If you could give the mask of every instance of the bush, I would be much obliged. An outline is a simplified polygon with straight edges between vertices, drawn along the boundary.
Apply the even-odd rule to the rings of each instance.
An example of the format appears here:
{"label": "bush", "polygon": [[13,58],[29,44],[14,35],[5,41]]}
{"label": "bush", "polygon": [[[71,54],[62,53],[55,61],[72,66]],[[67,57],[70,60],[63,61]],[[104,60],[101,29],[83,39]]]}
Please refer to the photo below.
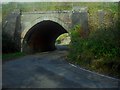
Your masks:
{"label": "bush", "polygon": [[115,76],[116,77],[120,77],[120,71],[119,73],[120,67],[120,36],[120,32],[118,27],[116,24],[116,28],[110,28],[112,27],[105,29],[107,28],[97,30],[93,32],[91,32],[89,36],[85,38],[82,37],[80,32],[82,32],[80,28],[77,24],[77,29],[75,26],[75,28],[71,30],[71,36],[70,51],[68,56],[68,60],[72,62],[73,63],[79,64],[81,66],[88,69],[92,70],[109,75]]}

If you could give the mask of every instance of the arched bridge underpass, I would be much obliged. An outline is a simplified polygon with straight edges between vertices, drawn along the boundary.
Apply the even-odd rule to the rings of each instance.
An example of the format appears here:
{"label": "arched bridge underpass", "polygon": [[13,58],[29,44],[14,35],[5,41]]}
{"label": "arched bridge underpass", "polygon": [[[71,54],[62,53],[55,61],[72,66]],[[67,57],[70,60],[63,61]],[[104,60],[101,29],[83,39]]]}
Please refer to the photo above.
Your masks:
{"label": "arched bridge underpass", "polygon": [[62,34],[65,33],[67,33],[67,30],[66,30],[59,24],[53,21],[49,20],[45,20],[43,21],[42,21],[36,24],[32,27],[28,31],[25,36],[23,40],[22,47],[23,47],[23,51],[27,53],[30,53],[28,52],[33,53],[38,52],[51,51],[56,49],[55,44],[56,39]]}
{"label": "arched bridge underpass", "polygon": [[31,53],[47,51],[55,50],[56,49],[55,44],[56,39],[62,34],[65,33],[70,32],[68,31],[76,25],[81,25],[83,31],[87,32],[89,31],[88,26],[88,14],[86,10],[80,9],[81,10],[60,11],[56,11],[34,12],[19,12],[21,11],[12,12],[10,15],[11,18],[8,17],[8,19],[4,20],[3,27],[6,34],[7,32],[7,35],[15,45],[11,45],[14,47],[12,47],[13,49],[15,48],[19,51],[21,50],[22,52]]}

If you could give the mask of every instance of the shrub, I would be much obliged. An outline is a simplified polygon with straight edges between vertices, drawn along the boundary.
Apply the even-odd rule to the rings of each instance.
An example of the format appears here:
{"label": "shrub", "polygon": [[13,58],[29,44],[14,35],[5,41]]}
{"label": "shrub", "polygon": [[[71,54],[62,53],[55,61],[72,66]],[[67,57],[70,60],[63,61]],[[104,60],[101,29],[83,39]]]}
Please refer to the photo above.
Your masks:
{"label": "shrub", "polygon": [[97,71],[98,72],[114,76],[119,77],[120,77],[120,71],[119,73],[120,65],[120,33],[118,26],[117,25],[117,23],[115,28],[108,27],[110,28],[103,28],[90,33],[88,37],[87,38],[83,38],[79,32],[82,32],[80,28],[78,26],[71,30],[71,42],[69,48],[70,46],[70,51],[68,56],[68,60],[74,63],[78,64],[83,67],[88,69]]}

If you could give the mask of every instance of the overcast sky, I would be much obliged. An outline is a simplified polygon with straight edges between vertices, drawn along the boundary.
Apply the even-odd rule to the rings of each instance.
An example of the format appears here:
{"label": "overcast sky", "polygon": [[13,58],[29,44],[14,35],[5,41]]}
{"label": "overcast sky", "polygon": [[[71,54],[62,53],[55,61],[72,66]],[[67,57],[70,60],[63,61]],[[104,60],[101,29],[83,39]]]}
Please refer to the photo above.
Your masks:
{"label": "overcast sky", "polygon": [[116,2],[120,1],[120,0],[1,0],[3,1],[0,0],[0,2]]}

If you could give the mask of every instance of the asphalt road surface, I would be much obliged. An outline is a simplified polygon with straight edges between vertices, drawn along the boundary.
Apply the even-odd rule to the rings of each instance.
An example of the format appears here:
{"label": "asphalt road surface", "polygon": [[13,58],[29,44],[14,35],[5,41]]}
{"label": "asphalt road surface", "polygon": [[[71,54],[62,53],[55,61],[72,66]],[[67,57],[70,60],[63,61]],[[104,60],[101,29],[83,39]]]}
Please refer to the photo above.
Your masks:
{"label": "asphalt road surface", "polygon": [[25,56],[21,58],[11,61],[5,62],[2,67],[2,75],[3,75],[2,79],[2,84],[3,88],[118,88],[119,86],[118,80],[113,78],[97,74],[96,73],[85,70],[79,67],[69,63],[65,60],[67,52],[66,50],[61,50],[63,51],[57,50],[55,51],[49,52],[39,53],[32,55]]}

